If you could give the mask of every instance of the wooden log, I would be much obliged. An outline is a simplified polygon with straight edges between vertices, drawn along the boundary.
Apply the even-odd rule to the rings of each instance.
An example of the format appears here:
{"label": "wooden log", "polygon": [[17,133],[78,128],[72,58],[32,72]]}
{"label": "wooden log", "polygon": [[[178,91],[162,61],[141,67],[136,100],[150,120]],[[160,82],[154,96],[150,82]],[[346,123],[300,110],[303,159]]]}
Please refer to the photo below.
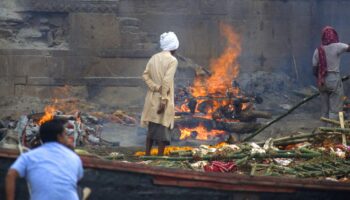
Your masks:
{"label": "wooden log", "polygon": [[254,110],[250,110],[246,111],[242,111],[240,115],[241,115],[242,118],[259,118],[270,119],[272,118],[272,114],[268,112],[264,111]]}
{"label": "wooden log", "polygon": [[243,121],[252,121],[258,118],[270,119],[272,118],[272,114],[268,112],[264,111],[259,111],[250,109],[248,110],[243,110],[240,114],[238,120]]}
{"label": "wooden log", "polygon": [[175,116],[191,116],[192,114],[193,113],[187,112],[175,112]]}
{"label": "wooden log", "polygon": [[230,106],[223,106],[219,108],[214,112],[213,111],[212,117],[214,120],[227,119],[234,119],[243,122],[253,122],[257,120],[255,119],[262,118],[268,119],[272,118],[272,114],[268,112],[264,111],[259,111],[249,108],[251,109],[247,109],[240,111],[238,111],[229,107]]}
{"label": "wooden log", "polygon": [[211,128],[215,127],[215,121],[212,121],[214,120],[198,117],[187,116],[183,116],[180,118],[175,119],[175,125],[178,127],[182,127],[193,128],[198,126],[201,124],[207,127],[208,128],[213,129]]}

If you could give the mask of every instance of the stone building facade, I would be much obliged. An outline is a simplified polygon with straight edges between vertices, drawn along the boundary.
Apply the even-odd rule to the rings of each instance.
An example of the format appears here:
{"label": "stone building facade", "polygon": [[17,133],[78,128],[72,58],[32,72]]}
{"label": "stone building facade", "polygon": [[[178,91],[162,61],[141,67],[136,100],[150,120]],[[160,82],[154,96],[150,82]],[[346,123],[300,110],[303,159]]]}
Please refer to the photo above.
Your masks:
{"label": "stone building facade", "polygon": [[[140,77],[150,56],[159,50],[158,39],[162,32],[171,30],[177,33],[180,41],[179,54],[194,61],[180,60],[179,71],[176,79],[189,81],[193,74],[192,66],[194,62],[206,67],[211,59],[219,56],[225,42],[220,35],[218,26],[221,21],[232,25],[241,38],[242,50],[239,60],[241,67],[241,73],[253,73],[258,71],[283,72],[301,84],[310,84],[314,82],[311,72],[311,58],[314,48],[319,44],[320,30],[325,25],[333,25],[345,41],[350,34],[350,29],[347,29],[347,18],[350,2],[342,0],[194,0],[27,0],[5,0],[1,2],[0,27],[0,96],[37,96],[41,98],[53,97],[52,89],[68,85],[78,90],[79,97],[110,105],[129,107],[142,105],[145,92],[144,85]],[[342,60],[343,65],[349,65],[349,58]],[[350,71],[344,67],[344,72]]]}

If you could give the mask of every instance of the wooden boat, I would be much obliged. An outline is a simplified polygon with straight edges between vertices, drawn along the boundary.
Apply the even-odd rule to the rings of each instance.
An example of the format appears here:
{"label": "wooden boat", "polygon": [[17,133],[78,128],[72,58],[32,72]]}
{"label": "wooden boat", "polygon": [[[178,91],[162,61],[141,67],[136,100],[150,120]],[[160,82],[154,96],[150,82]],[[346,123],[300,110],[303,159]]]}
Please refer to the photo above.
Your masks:
{"label": "wooden boat", "polygon": [[[92,191],[90,199],[168,199],[232,199],[322,199],[348,199],[350,194],[350,184],[323,180],[287,178],[281,177],[262,177],[242,175],[236,175],[224,173],[209,173],[153,167],[135,163],[130,163],[118,161],[107,161],[87,156],[81,156],[84,165],[85,171],[84,177],[80,184],[83,187],[90,187]],[[0,199],[5,196],[4,189],[4,183],[6,172],[9,167],[14,161],[18,155],[18,150],[0,149]],[[25,181],[21,179],[17,185],[16,195],[18,199],[28,199],[28,194]]]}

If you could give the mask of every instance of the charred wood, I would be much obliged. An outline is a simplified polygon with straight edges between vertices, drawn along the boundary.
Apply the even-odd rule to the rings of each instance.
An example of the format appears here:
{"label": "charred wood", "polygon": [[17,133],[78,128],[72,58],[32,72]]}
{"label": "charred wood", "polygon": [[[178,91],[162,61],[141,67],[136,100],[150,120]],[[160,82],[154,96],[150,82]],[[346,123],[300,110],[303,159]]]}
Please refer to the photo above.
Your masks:
{"label": "charred wood", "polygon": [[241,133],[248,133],[253,132],[257,130],[261,127],[261,125],[260,123],[250,122],[251,123],[243,122],[217,122],[216,125],[216,129],[223,130],[228,132]]}
{"label": "charred wood", "polygon": [[175,122],[176,126],[180,127],[193,128],[194,128],[200,125],[204,125],[208,130],[215,128],[215,121],[209,119],[196,117],[181,117],[183,118],[175,119]]}
{"label": "charred wood", "polygon": [[257,118],[261,118],[270,119],[272,118],[272,114],[268,112],[264,111],[259,111],[251,109],[247,109],[242,111],[237,112],[236,110],[232,110],[229,106],[223,106],[225,107],[221,107],[215,111],[212,115],[213,119],[217,120],[224,119],[235,119],[244,122],[255,122]]}
{"label": "charred wood", "polygon": [[210,100],[206,100],[208,101],[204,101],[197,105],[199,106],[197,108],[199,112],[204,113],[206,114],[208,111],[208,110],[212,109],[213,105],[213,102]]}
{"label": "charred wood", "polygon": [[188,104],[188,108],[189,108],[191,113],[194,114],[195,112],[195,111],[197,104],[197,100],[193,98],[191,98],[188,103],[187,106]]}
{"label": "charred wood", "polygon": [[272,118],[272,114],[268,112],[262,111],[252,110],[248,110],[246,111],[242,111],[239,116],[239,120],[242,121],[246,121],[244,122],[250,121],[254,121],[258,118],[270,119]]}

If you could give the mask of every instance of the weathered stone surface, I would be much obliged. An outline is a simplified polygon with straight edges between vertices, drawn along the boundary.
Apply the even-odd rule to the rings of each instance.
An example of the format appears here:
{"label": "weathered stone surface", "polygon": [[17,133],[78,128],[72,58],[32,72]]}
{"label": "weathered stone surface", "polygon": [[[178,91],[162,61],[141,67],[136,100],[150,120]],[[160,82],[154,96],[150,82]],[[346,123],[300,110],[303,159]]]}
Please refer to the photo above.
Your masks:
{"label": "weathered stone surface", "polygon": [[140,30],[140,28],[135,26],[123,26],[121,29],[122,32],[129,33],[138,33]]}
{"label": "weathered stone surface", "polygon": [[104,87],[102,88],[97,88],[94,90],[90,90],[89,96],[91,97],[90,101],[91,100],[99,104],[104,105],[108,105],[109,107],[122,108],[126,108],[129,106],[142,106],[143,104],[146,91],[146,89],[139,87]]}
{"label": "weathered stone surface", "polygon": [[139,59],[133,58],[135,59],[124,58],[108,59],[104,58],[106,59],[99,59],[97,63],[88,67],[86,70],[86,74],[84,75],[87,77],[130,77],[141,76],[143,72],[148,61],[148,59]]}
{"label": "weathered stone surface", "polygon": [[118,86],[135,87],[142,86],[143,84],[141,77],[86,77],[74,79],[56,79],[48,77],[27,77],[25,84],[29,86],[62,86],[66,85],[79,86],[86,86],[84,85],[93,86],[103,87],[114,86]]}
{"label": "weathered stone surface", "polygon": [[[199,14],[198,9],[198,2],[200,2],[201,1],[193,0],[189,0],[191,1],[185,0],[179,0],[175,1],[171,0],[156,0],[148,1],[146,0],[144,9],[149,13],[153,13],[166,15],[169,13],[175,13],[183,15],[184,14]],[[176,11],[176,12],[173,11],[177,10]]]}
{"label": "weathered stone surface", "polygon": [[12,30],[1,28],[0,29],[0,38],[8,38],[12,36],[13,34]]}
{"label": "weathered stone surface", "polygon": [[112,0],[96,1],[92,0],[88,1],[84,0],[62,0],[58,1],[54,0],[31,0],[31,4],[27,4],[26,10],[35,11],[58,12],[98,12],[107,13],[116,12],[118,9],[119,0]]}
{"label": "weathered stone surface", "polygon": [[11,66],[12,70],[11,75],[14,76],[49,76],[46,59],[44,56],[8,56],[8,65]]}
{"label": "weathered stone surface", "polygon": [[93,49],[98,48],[115,48],[120,46],[120,30],[118,21],[114,14],[108,14],[86,13],[72,13],[69,18],[71,30],[70,31],[70,43],[72,48],[89,48]]}
{"label": "weathered stone surface", "polygon": [[39,31],[35,29],[29,28],[24,28],[26,29],[21,29],[17,36],[19,37],[28,38],[38,38],[42,37],[42,33]]}
{"label": "weathered stone surface", "polygon": [[6,86],[0,85],[0,97],[9,96],[13,96],[14,94],[13,89],[13,85],[12,87],[10,86]]}
{"label": "weathered stone surface", "polygon": [[126,17],[122,17],[120,18],[119,19],[120,25],[123,26],[140,26],[141,23],[139,19],[137,18]]}
{"label": "weathered stone surface", "polygon": [[7,68],[9,67],[7,61],[7,57],[2,55],[0,55],[0,77],[8,77],[9,73],[8,72],[9,69]]}
{"label": "weathered stone surface", "polygon": [[206,14],[220,15],[224,15],[228,13],[227,0],[201,0],[200,3],[200,5],[201,13]]}
{"label": "weathered stone surface", "polygon": [[66,79],[71,79],[69,80],[79,79],[85,76],[85,75],[88,71],[90,67],[99,63],[99,59],[95,57],[91,56],[67,56],[69,57],[65,57],[61,58],[64,59],[64,76],[61,78]]}
{"label": "weathered stone surface", "polygon": [[83,99],[87,98],[87,91],[85,86],[71,86],[70,92],[69,94],[63,93],[59,93],[56,91],[60,91],[65,86],[43,86],[23,85],[16,85],[14,90],[16,96],[22,96],[37,97],[41,99],[62,98],[79,98]]}

